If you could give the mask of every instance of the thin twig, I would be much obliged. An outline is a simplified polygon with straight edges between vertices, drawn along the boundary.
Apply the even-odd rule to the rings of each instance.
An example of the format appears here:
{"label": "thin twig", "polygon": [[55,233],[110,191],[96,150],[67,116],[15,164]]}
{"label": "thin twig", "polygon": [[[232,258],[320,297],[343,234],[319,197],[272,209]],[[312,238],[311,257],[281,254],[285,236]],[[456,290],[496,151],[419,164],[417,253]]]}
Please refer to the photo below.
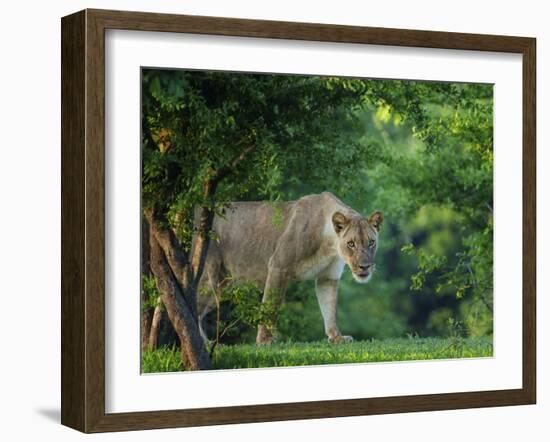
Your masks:
{"label": "thin twig", "polygon": [[240,318],[237,318],[232,322],[225,326],[223,330],[220,335],[220,339],[224,336],[226,332],[227,332],[240,321]]}
{"label": "thin twig", "polygon": [[[479,292],[478,294],[482,302],[488,310],[492,312],[492,307],[489,303],[484,296],[484,292]],[[469,272],[471,276],[473,285],[475,290],[477,291],[478,285],[477,287],[477,282],[472,269],[471,268],[469,264],[466,264],[466,267]]]}
{"label": "thin twig", "polygon": [[238,154],[226,165],[214,171],[214,174],[211,180],[216,183],[220,181],[228,175],[235,170],[239,163],[243,161],[249,153],[253,151],[257,147],[256,142],[248,145]]}

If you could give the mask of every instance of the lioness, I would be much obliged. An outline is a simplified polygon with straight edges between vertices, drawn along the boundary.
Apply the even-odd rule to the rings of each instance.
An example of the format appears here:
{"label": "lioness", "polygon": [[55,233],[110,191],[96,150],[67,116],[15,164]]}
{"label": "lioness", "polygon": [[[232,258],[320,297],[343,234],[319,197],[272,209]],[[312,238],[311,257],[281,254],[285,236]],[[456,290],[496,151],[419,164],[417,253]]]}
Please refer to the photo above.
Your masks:
{"label": "lioness", "polygon": [[[336,323],[337,289],[345,264],[351,269],[354,279],[360,283],[367,283],[375,270],[374,258],[377,248],[379,231],[383,221],[383,214],[375,211],[367,220],[330,193],[326,192],[302,197],[298,200],[275,205],[264,202],[232,202],[223,217],[216,216],[213,224],[216,240],[210,241],[204,272],[199,287],[218,294],[228,276],[235,280],[255,282],[264,288],[262,302],[281,302],[289,282],[296,280],[315,280],[316,294],[324,322],[325,332],[330,343],[349,342],[354,338],[341,334]],[[203,317],[216,306],[214,296],[199,296],[199,324],[203,339],[208,340],[202,328]],[[261,345],[273,342],[273,333],[264,325],[259,325],[256,342]]]}

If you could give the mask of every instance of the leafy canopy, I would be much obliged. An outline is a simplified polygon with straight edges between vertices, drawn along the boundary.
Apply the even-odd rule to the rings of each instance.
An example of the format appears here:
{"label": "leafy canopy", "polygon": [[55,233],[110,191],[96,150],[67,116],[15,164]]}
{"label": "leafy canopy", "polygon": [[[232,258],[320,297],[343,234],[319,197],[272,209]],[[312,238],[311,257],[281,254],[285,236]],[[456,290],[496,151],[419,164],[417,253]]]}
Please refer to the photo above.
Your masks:
{"label": "leafy canopy", "polygon": [[[142,88],[143,202],[145,207],[155,207],[165,214],[167,220],[179,230],[180,239],[188,244],[192,233],[191,224],[194,206],[205,204],[202,187],[212,172],[228,164],[245,149],[252,149],[231,175],[222,181],[216,192],[214,211],[221,212],[225,202],[240,199],[266,199],[275,201],[282,197],[282,189],[297,179],[320,185],[347,175],[367,158],[366,147],[355,139],[354,125],[359,121],[354,112],[361,104],[361,92],[346,83],[329,78],[263,75],[239,75],[217,72],[142,70]],[[326,168],[333,172],[327,176]]]}
{"label": "leafy canopy", "polygon": [[[425,327],[439,315],[443,330],[450,315],[460,317],[474,334],[492,333],[493,167],[493,105],[491,85],[261,74],[144,69],[142,73],[142,195],[144,208],[154,207],[176,231],[185,248],[190,245],[194,207],[207,204],[220,215],[229,201],[262,199],[273,201],[293,199],[312,192],[332,191],[364,215],[379,208],[388,220],[377,259],[380,270],[369,286],[371,297],[350,297],[349,310],[341,309],[349,326],[360,329],[370,322],[357,312],[379,311],[378,319],[386,317],[386,322],[370,326],[373,333],[398,334],[417,327],[421,316]],[[219,184],[213,202],[204,199],[203,186],[213,171],[225,167],[243,152],[247,152],[236,169]],[[409,297],[410,290],[441,297],[443,303],[417,301]],[[343,280],[343,296],[365,289]],[[317,307],[296,294],[297,311]],[[318,321],[317,313],[300,315],[301,321]],[[481,318],[475,326],[470,318]]]}

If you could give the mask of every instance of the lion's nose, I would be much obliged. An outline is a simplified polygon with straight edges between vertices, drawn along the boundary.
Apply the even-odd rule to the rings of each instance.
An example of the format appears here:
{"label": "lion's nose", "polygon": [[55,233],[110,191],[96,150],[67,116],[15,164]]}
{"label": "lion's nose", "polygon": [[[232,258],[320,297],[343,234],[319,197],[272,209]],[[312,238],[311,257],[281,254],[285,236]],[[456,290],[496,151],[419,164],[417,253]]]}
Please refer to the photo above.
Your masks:
{"label": "lion's nose", "polygon": [[372,264],[362,264],[358,266],[360,270],[365,271],[370,271],[373,266]]}

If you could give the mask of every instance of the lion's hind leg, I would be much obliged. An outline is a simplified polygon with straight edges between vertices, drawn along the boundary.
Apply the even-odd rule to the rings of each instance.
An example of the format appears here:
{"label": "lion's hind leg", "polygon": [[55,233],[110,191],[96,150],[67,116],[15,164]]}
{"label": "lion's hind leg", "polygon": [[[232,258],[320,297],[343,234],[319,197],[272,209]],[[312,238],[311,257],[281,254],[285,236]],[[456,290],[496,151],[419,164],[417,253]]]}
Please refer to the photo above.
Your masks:
{"label": "lion's hind leg", "polygon": [[219,301],[226,279],[223,269],[221,252],[217,244],[211,242],[209,247],[203,274],[199,283],[198,297],[197,301],[198,305],[198,324],[200,334],[207,348],[212,341],[208,336],[204,328],[204,321],[206,317],[210,312],[219,307]]}

